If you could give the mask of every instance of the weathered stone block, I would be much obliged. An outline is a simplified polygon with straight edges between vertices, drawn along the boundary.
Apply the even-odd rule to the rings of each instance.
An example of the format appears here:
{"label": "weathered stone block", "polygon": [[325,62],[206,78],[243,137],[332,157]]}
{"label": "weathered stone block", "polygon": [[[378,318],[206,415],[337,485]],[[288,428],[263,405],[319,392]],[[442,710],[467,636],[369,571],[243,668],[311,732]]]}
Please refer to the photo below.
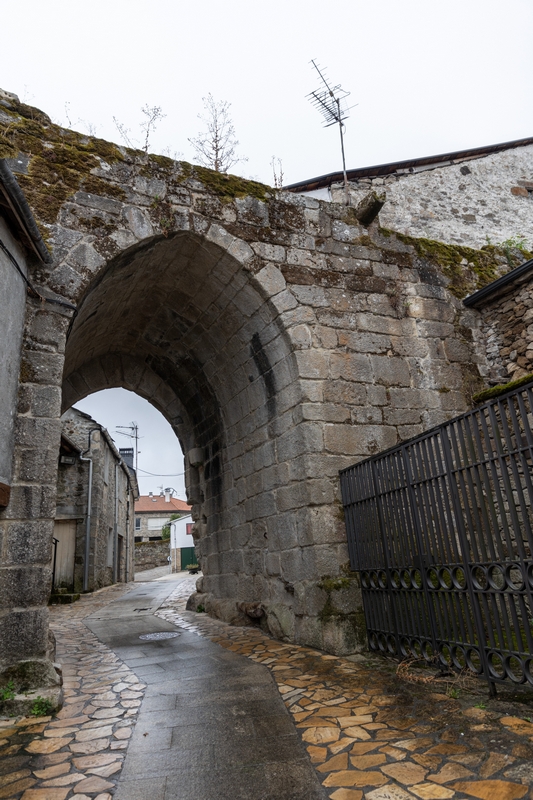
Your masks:
{"label": "weathered stone block", "polygon": [[3,565],[7,567],[14,565],[27,564],[50,564],[52,556],[52,538],[53,524],[51,520],[28,519],[23,521],[12,521],[4,520],[0,522],[4,540]]}
{"label": "weathered stone block", "polygon": [[50,567],[40,567],[32,564],[32,566],[4,568],[0,569],[0,607],[9,608],[23,608],[39,606],[43,606],[47,604],[51,586],[52,573]]}
{"label": "weathered stone block", "polygon": [[270,297],[278,294],[286,289],[286,282],[282,274],[278,268],[271,264],[268,264],[256,274],[255,279],[257,282]]}
{"label": "weathered stone block", "polygon": [[403,359],[395,357],[380,356],[372,355],[370,359],[375,378],[377,382],[387,386],[403,386],[408,387],[411,383],[411,378],[408,363]]}
{"label": "weathered stone block", "polygon": [[420,408],[424,409],[430,407],[435,407],[439,405],[439,398],[436,392],[420,389],[398,388],[390,388],[389,393],[390,401],[392,408]]}
{"label": "weathered stone block", "polygon": [[26,383],[47,384],[57,384],[61,379],[63,367],[63,359],[60,354],[43,352],[30,351],[26,350],[23,354],[21,364],[21,381]]}
{"label": "weathered stone block", "polygon": [[366,403],[367,397],[367,391],[365,385],[358,383],[352,383],[348,381],[338,380],[334,381],[328,381],[325,385],[323,390],[324,396],[324,401],[337,404],[345,404],[349,406],[354,405],[362,405]]}
{"label": "weathered stone block", "polygon": [[326,449],[331,452],[352,455],[371,455],[395,445],[397,440],[397,434],[393,427],[374,425],[329,425],[325,425],[324,440]]}
{"label": "weathered stone block", "polygon": [[338,344],[359,353],[384,353],[391,348],[391,338],[385,335],[348,332],[339,332],[338,337]]}
{"label": "weathered stone block", "polygon": [[48,611],[46,607],[37,609],[12,609],[9,614],[0,614],[0,662],[5,666],[29,659],[41,658],[45,659],[47,655],[48,641]]}
{"label": "weathered stone block", "polygon": [[[4,515],[4,520],[27,520],[31,525],[34,519],[51,520],[55,514],[55,502],[56,488],[55,483],[39,485],[12,485],[10,501]],[[57,472],[57,462],[49,466],[49,469],[54,471],[53,479]]]}
{"label": "weathered stone block", "polygon": [[370,360],[368,356],[354,353],[336,353],[331,355],[330,360],[330,376],[333,380],[341,378],[351,381],[362,383],[373,381],[373,374]]}

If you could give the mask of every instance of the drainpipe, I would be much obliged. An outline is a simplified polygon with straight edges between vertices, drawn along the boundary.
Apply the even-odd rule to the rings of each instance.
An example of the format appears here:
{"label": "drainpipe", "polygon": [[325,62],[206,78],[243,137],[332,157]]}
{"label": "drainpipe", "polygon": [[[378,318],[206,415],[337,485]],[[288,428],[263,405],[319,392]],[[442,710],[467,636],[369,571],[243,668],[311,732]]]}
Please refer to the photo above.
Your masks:
{"label": "drainpipe", "polygon": [[93,461],[92,457],[85,457],[85,453],[89,453],[91,446],[91,439],[93,432],[100,431],[100,427],[90,428],[88,435],[88,448],[80,456],[80,461],[89,461],[89,476],[87,502],[86,524],[85,541],[84,567],[83,582],[83,592],[87,592],[89,585],[89,570],[90,548],[91,518],[92,493],[93,471]]}
{"label": "drainpipe", "polygon": [[125,558],[125,583],[129,583],[129,569],[130,547],[130,501],[131,489],[130,482],[128,476],[128,494],[126,508],[126,535]]}
{"label": "drainpipe", "polygon": [[114,532],[113,555],[113,583],[118,583],[118,578],[119,565],[118,562],[118,527],[119,505],[118,479],[120,462],[115,462],[115,497],[114,520]]}

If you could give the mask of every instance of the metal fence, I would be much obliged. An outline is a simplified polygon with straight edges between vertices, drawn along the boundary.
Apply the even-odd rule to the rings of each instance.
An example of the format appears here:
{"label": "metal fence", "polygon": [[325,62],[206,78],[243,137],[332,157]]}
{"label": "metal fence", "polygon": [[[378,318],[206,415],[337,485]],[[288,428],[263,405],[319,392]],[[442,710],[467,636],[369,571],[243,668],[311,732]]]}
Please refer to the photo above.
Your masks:
{"label": "metal fence", "polygon": [[533,383],[529,383],[403,444],[340,472],[352,569],[360,572],[369,646],[374,651],[406,658],[423,658],[446,669],[467,670],[488,680],[492,691],[498,681],[533,685],[533,430]]}

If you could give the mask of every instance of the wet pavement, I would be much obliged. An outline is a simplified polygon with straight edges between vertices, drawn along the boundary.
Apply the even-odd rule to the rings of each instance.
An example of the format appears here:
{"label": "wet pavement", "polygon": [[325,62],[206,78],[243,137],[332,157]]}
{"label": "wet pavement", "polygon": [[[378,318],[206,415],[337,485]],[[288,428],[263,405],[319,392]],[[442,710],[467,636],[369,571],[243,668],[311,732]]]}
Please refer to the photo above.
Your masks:
{"label": "wet pavement", "polygon": [[[480,681],[473,690],[456,679],[447,683],[412,669],[396,676],[394,665],[371,657],[340,658],[268,638],[258,627],[236,628],[184,609],[195,579],[164,575],[154,582],[112,587],[83,597],[77,604],[50,609],[65,677],[65,706],[57,716],[0,721],[0,800],[203,800],[312,800],[325,797],[341,800],[439,800],[477,798],[481,800],[533,800],[533,724],[529,705],[503,699],[489,700]],[[157,634],[155,639],[138,639],[145,634]]]}
{"label": "wet pavement", "polygon": [[183,571],[179,573],[172,573],[169,563],[164,565],[152,569],[136,572],[134,579],[135,583],[142,582],[148,582],[161,579],[170,580],[175,580],[179,578],[183,578],[188,576],[188,571]]}
{"label": "wet pavement", "polygon": [[204,800],[258,800],[283,797],[292,800],[308,800],[325,796],[269,670],[226,650],[204,638],[182,629],[178,637],[143,640],[139,636],[177,632],[173,624],[153,615],[171,591],[170,583],[158,581],[141,585],[131,592],[85,620],[86,625],[103,642],[146,684],[145,695],[115,795],[118,800],[167,800],[196,798]]}

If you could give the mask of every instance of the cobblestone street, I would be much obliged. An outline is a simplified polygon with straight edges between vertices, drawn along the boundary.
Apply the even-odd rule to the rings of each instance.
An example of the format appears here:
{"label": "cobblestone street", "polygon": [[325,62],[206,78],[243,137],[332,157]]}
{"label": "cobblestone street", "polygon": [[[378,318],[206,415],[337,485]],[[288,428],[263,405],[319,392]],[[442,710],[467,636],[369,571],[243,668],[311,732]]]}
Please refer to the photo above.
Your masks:
{"label": "cobblestone street", "polygon": [[[132,585],[111,587],[87,596],[71,606],[52,607],[51,614],[58,645],[57,659],[63,664],[65,705],[56,717],[0,720],[0,800],[110,800],[115,795],[120,800],[212,800],[229,797],[268,800],[305,800],[322,797],[343,800],[438,800],[474,798],[481,800],[518,800],[529,795],[533,777],[533,725],[529,720],[529,706],[484,699],[481,683],[474,694],[455,686],[418,682],[398,677],[389,664],[365,657],[341,658],[268,638],[257,627],[236,628],[183,609],[196,579],[178,579],[180,583],[162,580]],[[152,644],[152,651],[139,642],[138,630],[178,631],[181,636]],[[223,738],[215,736],[215,721],[229,708],[236,719],[233,733],[224,722]],[[292,718],[281,707],[273,714],[272,677]],[[223,780],[237,776],[232,794]],[[147,607],[128,610],[145,596]],[[214,670],[221,670],[222,682],[214,680]],[[259,693],[250,698],[251,681]],[[114,641],[115,653],[102,639]]]}

